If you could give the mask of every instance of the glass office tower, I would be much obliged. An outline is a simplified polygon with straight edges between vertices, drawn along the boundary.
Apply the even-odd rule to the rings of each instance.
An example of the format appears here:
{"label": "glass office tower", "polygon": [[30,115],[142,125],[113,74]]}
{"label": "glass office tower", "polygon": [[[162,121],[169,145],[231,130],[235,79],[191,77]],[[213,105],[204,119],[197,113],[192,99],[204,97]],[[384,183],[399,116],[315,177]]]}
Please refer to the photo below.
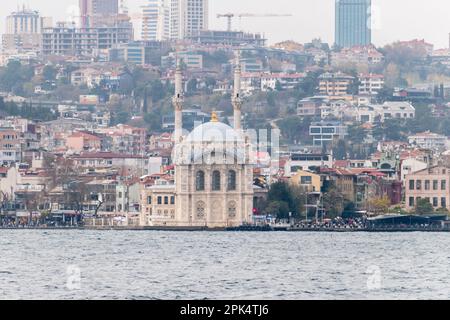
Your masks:
{"label": "glass office tower", "polygon": [[335,42],[337,46],[344,47],[363,46],[371,44],[371,0],[336,0],[336,8],[335,15],[336,13],[335,30]]}

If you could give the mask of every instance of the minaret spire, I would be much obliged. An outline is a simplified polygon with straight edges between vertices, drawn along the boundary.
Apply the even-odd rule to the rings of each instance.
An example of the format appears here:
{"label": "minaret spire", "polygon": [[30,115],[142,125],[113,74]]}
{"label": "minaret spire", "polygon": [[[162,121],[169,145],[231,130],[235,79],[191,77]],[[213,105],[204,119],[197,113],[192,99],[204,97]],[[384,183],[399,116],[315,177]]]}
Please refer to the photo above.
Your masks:
{"label": "minaret spire", "polygon": [[173,103],[175,114],[175,126],[174,139],[176,144],[181,142],[182,134],[182,114],[184,98],[183,85],[183,75],[181,67],[181,61],[177,55],[176,61],[177,60],[176,64],[175,81],[175,94],[173,99]]}
{"label": "minaret spire", "polygon": [[242,105],[241,92],[241,70],[240,55],[240,51],[239,49],[236,53],[235,67],[234,76],[234,88],[233,92],[232,103],[234,111],[234,129],[237,130],[241,130],[241,109]]}

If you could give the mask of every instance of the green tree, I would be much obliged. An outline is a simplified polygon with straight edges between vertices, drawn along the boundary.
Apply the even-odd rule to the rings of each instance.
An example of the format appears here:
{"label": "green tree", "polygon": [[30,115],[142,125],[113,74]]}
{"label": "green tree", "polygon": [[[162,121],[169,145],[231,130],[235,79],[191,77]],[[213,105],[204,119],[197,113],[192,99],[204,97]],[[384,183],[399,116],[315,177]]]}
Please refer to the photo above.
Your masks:
{"label": "green tree", "polygon": [[289,212],[290,212],[288,203],[287,203],[283,201],[269,201],[267,205],[263,212],[267,215],[273,215],[277,217],[279,219],[288,219],[289,217]]}
{"label": "green tree", "polygon": [[43,69],[43,77],[44,81],[52,81],[56,80],[57,71],[56,68],[50,65],[46,65]]}
{"label": "green tree", "polygon": [[417,202],[415,209],[415,213],[418,215],[428,215],[433,213],[434,211],[434,209],[432,205],[429,200],[430,199],[418,199]]}

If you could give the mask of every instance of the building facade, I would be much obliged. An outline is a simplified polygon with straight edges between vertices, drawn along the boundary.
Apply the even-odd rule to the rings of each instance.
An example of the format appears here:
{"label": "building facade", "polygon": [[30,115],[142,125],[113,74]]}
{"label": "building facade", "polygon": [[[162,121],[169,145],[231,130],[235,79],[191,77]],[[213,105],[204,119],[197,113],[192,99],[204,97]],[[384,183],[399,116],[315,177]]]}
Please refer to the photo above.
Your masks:
{"label": "building facade", "polygon": [[371,0],[336,0],[335,15],[335,43],[340,47],[344,47],[363,46],[371,44]]}
{"label": "building facade", "polygon": [[143,226],[199,227],[214,228],[222,228],[240,226],[252,222],[254,193],[253,184],[253,175],[252,146],[247,136],[241,129],[241,120],[240,111],[242,103],[240,99],[240,64],[236,66],[233,98],[234,114],[234,128],[218,121],[217,115],[213,114],[210,122],[199,125],[188,135],[183,134],[183,125],[182,114],[184,98],[182,72],[178,61],[175,82],[175,96],[173,100],[175,111],[175,121],[174,138],[175,144],[173,157],[175,166],[175,175],[174,184],[166,183],[155,184],[148,187],[143,192],[141,201],[143,202],[140,221]]}
{"label": "building facade", "polygon": [[449,201],[450,203],[450,169],[444,166],[435,166],[410,174],[406,175],[406,192],[405,190],[406,207],[410,210],[414,209],[420,199],[425,199],[429,201],[435,209],[443,208],[450,209]]}
{"label": "building facade", "polygon": [[79,0],[80,16],[80,28],[89,28],[102,26],[106,25],[110,25],[111,20],[117,17],[119,13],[119,7],[118,0]]}
{"label": "building facade", "polygon": [[6,28],[5,32],[2,36],[2,47],[4,51],[37,50],[40,48],[42,35],[41,35],[43,28],[50,27],[52,26],[52,18],[41,17],[39,12],[24,8],[12,13],[6,18]]}
{"label": "building facade", "polygon": [[76,28],[62,23],[53,28],[47,28],[43,30],[42,38],[42,51],[43,55],[67,55],[69,56],[90,55],[97,50],[105,50],[110,49],[119,44],[125,44],[133,40],[133,30],[131,25],[127,24],[115,27],[93,28]]}
{"label": "building facade", "polygon": [[180,40],[197,35],[200,31],[208,29],[209,9],[209,0],[169,0],[170,20],[170,38],[173,40]]}
{"label": "building facade", "polygon": [[141,36],[143,41],[164,41],[169,40],[170,36],[170,13],[169,0],[148,0],[146,5],[143,8],[143,13],[142,32]]}

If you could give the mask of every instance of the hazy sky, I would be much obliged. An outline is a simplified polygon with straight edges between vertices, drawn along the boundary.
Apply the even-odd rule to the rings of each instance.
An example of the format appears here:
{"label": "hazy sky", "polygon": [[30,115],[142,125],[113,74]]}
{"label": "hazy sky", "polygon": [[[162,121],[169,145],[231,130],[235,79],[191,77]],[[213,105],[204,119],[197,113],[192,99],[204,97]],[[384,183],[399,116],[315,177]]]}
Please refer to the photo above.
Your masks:
{"label": "hazy sky", "polygon": [[[334,0],[210,0],[210,28],[219,29],[226,29],[226,19],[220,20],[216,18],[217,13],[225,13],[229,12],[262,14],[267,13],[292,14],[292,17],[280,18],[246,18],[234,20],[234,27],[247,31],[264,33],[271,43],[289,39],[304,42],[310,41],[312,38],[319,37],[328,42],[334,42]],[[449,43],[450,21],[449,17],[450,7],[450,0],[372,0],[373,5],[374,25],[373,42],[377,45],[381,45],[402,39],[424,38],[438,47],[448,47]],[[0,15],[0,31],[4,32],[4,17],[10,12],[16,9],[18,4],[25,4],[47,16],[54,16],[56,20],[66,20],[73,8],[78,4],[78,0],[2,0]],[[131,12],[139,12],[139,6],[145,3],[145,0],[126,0]]]}

